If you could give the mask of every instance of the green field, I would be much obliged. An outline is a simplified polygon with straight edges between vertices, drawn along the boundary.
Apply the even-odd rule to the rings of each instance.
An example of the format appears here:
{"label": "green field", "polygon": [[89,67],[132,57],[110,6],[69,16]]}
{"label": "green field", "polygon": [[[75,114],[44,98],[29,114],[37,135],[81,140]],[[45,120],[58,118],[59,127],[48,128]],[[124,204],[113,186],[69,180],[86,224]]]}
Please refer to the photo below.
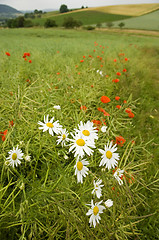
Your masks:
{"label": "green field", "polygon": [[[159,238],[158,223],[158,191],[159,123],[159,99],[158,94],[159,90],[158,81],[159,64],[158,62],[159,50],[157,37],[142,36],[96,31],[49,29],[0,29],[0,64],[1,68],[0,81],[0,170],[1,174],[0,183],[0,239],[6,240],[29,239],[60,239],[72,240],[77,239],[115,240],[144,239],[153,240]],[[93,120],[100,120],[101,125],[95,125],[99,129],[98,138],[95,142],[96,146],[92,155],[85,154],[84,158],[89,162],[89,171],[87,176],[83,178],[83,184],[77,182],[74,166],[78,160],[68,146],[57,145],[58,134],[50,135],[48,131],[44,132],[39,128],[39,121],[44,122],[44,118],[48,113],[50,120],[53,116],[70,133],[74,133],[81,121],[85,123]],[[115,143],[120,135],[126,140],[123,144],[118,143],[116,151],[120,157],[117,167],[124,170],[123,185],[119,185],[118,181],[113,176],[113,168],[109,169],[99,166],[101,155],[99,149],[103,149],[106,144],[111,141]],[[104,210],[100,215],[101,219],[94,229],[89,223],[90,216],[86,215],[90,208],[91,199],[95,202],[105,201],[109,199],[113,199],[113,206]],[[18,146],[24,154],[20,164],[16,167],[8,166],[9,151]],[[91,194],[93,187],[93,180],[102,179],[102,195],[100,199]],[[101,96],[108,96],[111,101],[105,104],[101,101]],[[130,118],[126,112],[130,107],[135,117]],[[105,154],[110,161],[112,152],[111,148]],[[101,132],[101,126],[105,126],[105,122],[107,127],[106,132]],[[98,216],[97,208],[93,209],[94,217]],[[23,59],[24,53],[30,53],[30,55]],[[62,108],[59,110],[53,107],[58,105]],[[104,110],[111,116],[104,116]],[[13,163],[17,155],[12,155]],[[49,130],[56,126],[51,126],[49,121]],[[84,105],[87,110],[80,110]],[[2,138],[6,129],[8,133]],[[113,79],[120,79],[114,83]],[[70,134],[69,139],[74,138]]]}
{"label": "green field", "polygon": [[129,16],[124,15],[120,15],[105,13],[96,11],[88,10],[86,11],[80,11],[72,12],[64,14],[60,14],[54,15],[54,11],[52,15],[51,14],[51,13],[46,15],[46,18],[44,14],[44,17],[40,19],[36,19],[38,18],[32,20],[35,24],[39,24],[42,26],[43,26],[45,21],[46,21],[48,15],[49,20],[50,19],[55,20],[58,26],[62,26],[63,23],[65,18],[72,17],[77,20],[79,20],[84,24],[82,25],[87,25],[100,23],[110,21],[114,21],[121,20],[131,17]]}
{"label": "green field", "polygon": [[[159,15],[159,10],[151,13],[146,14],[142,16],[136,17],[134,17],[130,19],[123,20],[122,22],[126,24],[125,25],[123,28],[132,29],[137,29],[150,30],[154,30],[159,31],[159,25],[158,21]],[[119,28],[118,24],[122,21],[118,21],[114,22],[114,26]]]}

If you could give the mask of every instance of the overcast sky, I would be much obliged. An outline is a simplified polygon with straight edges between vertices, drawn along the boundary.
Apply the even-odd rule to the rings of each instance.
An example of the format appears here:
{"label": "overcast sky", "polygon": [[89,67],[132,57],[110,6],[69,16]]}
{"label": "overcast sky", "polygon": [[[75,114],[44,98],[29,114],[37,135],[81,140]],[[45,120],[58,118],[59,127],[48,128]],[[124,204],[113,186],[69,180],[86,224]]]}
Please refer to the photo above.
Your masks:
{"label": "overcast sky", "polygon": [[37,10],[50,9],[59,9],[61,5],[62,4],[66,4],[69,9],[74,8],[79,8],[82,6],[94,7],[98,6],[115,5],[123,4],[150,3],[159,3],[159,0],[0,0],[0,4],[5,4],[17,9],[18,10],[32,10],[39,9]]}

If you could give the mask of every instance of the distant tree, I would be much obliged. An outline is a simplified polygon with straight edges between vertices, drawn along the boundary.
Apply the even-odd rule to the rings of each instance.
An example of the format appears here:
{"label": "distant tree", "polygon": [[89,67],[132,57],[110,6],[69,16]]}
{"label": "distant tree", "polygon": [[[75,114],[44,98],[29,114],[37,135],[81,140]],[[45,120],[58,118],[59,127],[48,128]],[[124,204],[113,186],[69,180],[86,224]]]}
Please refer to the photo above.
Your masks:
{"label": "distant tree", "polygon": [[112,22],[107,22],[106,25],[109,29],[110,28],[114,25]]}
{"label": "distant tree", "polygon": [[96,27],[99,28],[101,28],[102,24],[101,23],[97,23]]}
{"label": "distant tree", "polygon": [[19,28],[24,27],[25,20],[23,16],[21,16],[15,19],[9,19],[7,22],[7,26],[10,28]]}
{"label": "distant tree", "polygon": [[34,11],[34,14],[38,14],[39,12],[36,8]]}
{"label": "distant tree", "polygon": [[81,9],[84,9],[84,6],[82,6]]}
{"label": "distant tree", "polygon": [[87,26],[85,27],[84,28],[84,29],[89,30],[94,30],[96,28],[93,26]]}
{"label": "distant tree", "polygon": [[8,21],[7,19],[7,26],[8,28],[12,28],[13,19],[9,19]]}
{"label": "distant tree", "polygon": [[24,27],[33,27],[34,24],[33,23],[31,20],[25,20],[24,25]]}
{"label": "distant tree", "polygon": [[44,27],[47,28],[53,27],[57,27],[57,25],[55,21],[56,20],[48,19],[47,19],[44,24]]}
{"label": "distant tree", "polygon": [[80,27],[82,24],[82,22],[74,19],[71,17],[67,17],[69,18],[65,18],[63,24],[63,25],[65,28],[69,28]]}
{"label": "distant tree", "polygon": [[69,11],[68,7],[66,6],[68,5],[62,4],[60,7],[59,11],[61,12],[59,13],[64,13]]}
{"label": "distant tree", "polygon": [[117,25],[120,27],[121,30],[125,25],[126,24],[122,22]]}
{"label": "distant tree", "polygon": [[24,16],[24,18],[29,18],[30,13],[29,15],[29,13],[25,13]]}

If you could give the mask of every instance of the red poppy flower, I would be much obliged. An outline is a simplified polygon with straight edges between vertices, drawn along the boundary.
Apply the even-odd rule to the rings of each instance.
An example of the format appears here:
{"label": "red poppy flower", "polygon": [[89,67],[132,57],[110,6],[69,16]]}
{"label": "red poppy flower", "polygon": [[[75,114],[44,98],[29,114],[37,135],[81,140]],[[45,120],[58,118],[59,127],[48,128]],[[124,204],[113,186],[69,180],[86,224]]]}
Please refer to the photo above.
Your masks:
{"label": "red poppy flower", "polygon": [[102,96],[101,98],[101,102],[106,103],[110,102],[111,101],[109,97],[105,96]]}
{"label": "red poppy flower", "polygon": [[102,55],[104,52],[105,51],[102,51]]}
{"label": "red poppy flower", "polygon": [[55,73],[58,75],[60,75],[60,72]]}
{"label": "red poppy flower", "polygon": [[117,72],[116,75],[120,76],[122,74],[119,72]]}
{"label": "red poppy flower", "polygon": [[92,58],[92,55],[89,55],[90,58]]}
{"label": "red poppy flower", "polygon": [[113,79],[112,82],[116,82],[115,83],[119,82],[119,79]]}
{"label": "red poppy flower", "polygon": [[118,95],[117,97],[116,95],[115,100],[119,101],[120,97]]}
{"label": "red poppy flower", "polygon": [[129,118],[134,118],[135,115],[131,112],[129,113],[128,114]]}
{"label": "red poppy flower", "polygon": [[95,85],[91,85],[91,88],[95,87],[93,86]]}
{"label": "red poppy flower", "polygon": [[115,144],[116,144],[122,147],[123,145],[126,141],[122,136],[118,136],[117,138],[116,136],[116,140]]}
{"label": "red poppy flower", "polygon": [[109,116],[111,115],[104,110],[103,112],[104,116]]}
{"label": "red poppy flower", "polygon": [[124,104],[128,102],[126,101],[125,99],[123,102]]}
{"label": "red poppy flower", "polygon": [[27,58],[23,59],[26,61],[27,61]]}
{"label": "red poppy flower", "polygon": [[120,109],[121,107],[121,105],[117,105],[116,108]]}
{"label": "red poppy flower", "polygon": [[0,132],[0,136],[2,137],[2,141],[6,141],[5,140],[8,130],[7,129],[3,132]]}
{"label": "red poppy flower", "polygon": [[128,58],[125,58],[125,61],[128,61]]}
{"label": "red poppy flower", "polygon": [[93,51],[95,52],[97,50],[94,49]]}
{"label": "red poppy flower", "polygon": [[4,53],[8,56],[10,56],[10,53],[8,52]]}
{"label": "red poppy flower", "polygon": [[100,61],[102,61],[102,57],[100,57]]}
{"label": "red poppy flower", "polygon": [[26,56],[30,57],[30,53],[26,52],[23,54],[23,58],[27,57]]}
{"label": "red poppy flower", "polygon": [[30,85],[31,81],[28,79],[25,81],[28,82]]}
{"label": "red poppy flower", "polygon": [[100,127],[102,126],[102,122],[99,120],[92,120],[93,123],[97,130],[99,131]]}
{"label": "red poppy flower", "polygon": [[83,58],[86,58],[84,55]]}
{"label": "red poppy flower", "polygon": [[13,120],[11,121],[9,121],[9,127],[12,127],[14,125]]}
{"label": "red poppy flower", "polygon": [[127,113],[131,113],[133,111],[129,108],[126,108],[125,112]]}
{"label": "red poppy flower", "polygon": [[123,69],[123,72],[127,72],[127,70],[125,69]]}
{"label": "red poppy flower", "polygon": [[100,58],[98,55],[97,58]]}
{"label": "red poppy flower", "polygon": [[86,111],[87,109],[87,107],[86,106],[82,106],[81,105],[80,110],[82,110]]}
{"label": "red poppy flower", "polygon": [[81,63],[85,61],[84,60],[80,60]]}
{"label": "red poppy flower", "polygon": [[110,116],[110,114],[106,112],[103,108],[100,107],[96,109],[99,110],[97,111],[103,112],[104,116]]}
{"label": "red poppy flower", "polygon": [[29,63],[32,63],[32,60],[29,60]]}
{"label": "red poppy flower", "polygon": [[115,62],[117,62],[117,59],[112,60]]}
{"label": "red poppy flower", "polygon": [[103,65],[100,65],[100,67],[103,67]]}

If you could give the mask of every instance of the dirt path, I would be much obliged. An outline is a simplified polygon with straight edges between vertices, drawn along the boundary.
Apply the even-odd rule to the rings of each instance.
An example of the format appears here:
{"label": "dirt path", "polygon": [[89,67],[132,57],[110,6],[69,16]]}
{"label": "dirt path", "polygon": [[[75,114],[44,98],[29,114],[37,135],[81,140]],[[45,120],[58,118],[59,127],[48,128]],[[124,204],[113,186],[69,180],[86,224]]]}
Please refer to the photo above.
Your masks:
{"label": "dirt path", "polygon": [[121,29],[123,30],[118,29],[114,29],[100,28],[96,28],[97,30],[104,31],[112,32],[121,33],[127,33],[134,34],[145,35],[159,37],[159,31],[149,31],[145,30],[129,29]]}

